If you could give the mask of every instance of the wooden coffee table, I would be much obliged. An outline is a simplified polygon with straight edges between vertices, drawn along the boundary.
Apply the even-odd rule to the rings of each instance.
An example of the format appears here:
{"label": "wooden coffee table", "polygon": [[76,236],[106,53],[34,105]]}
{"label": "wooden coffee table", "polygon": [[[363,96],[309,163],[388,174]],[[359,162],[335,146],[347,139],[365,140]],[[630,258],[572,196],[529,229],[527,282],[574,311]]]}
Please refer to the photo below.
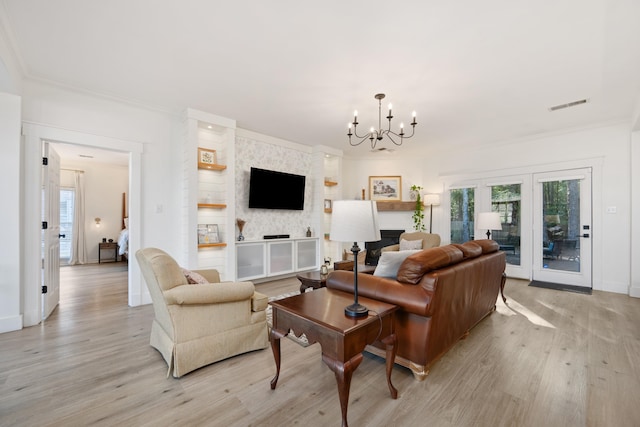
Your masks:
{"label": "wooden coffee table", "polygon": [[347,427],[347,411],[350,386],[352,375],[363,359],[362,353],[367,345],[377,342],[384,343],[386,350],[386,372],[388,386],[393,399],[397,399],[397,391],[391,381],[391,374],[397,349],[396,336],[394,330],[394,316],[397,306],[363,297],[359,297],[359,303],[370,309],[369,316],[357,319],[345,316],[344,308],[354,302],[353,294],[325,288],[318,290],[271,302],[273,319],[270,340],[277,370],[275,377],[271,381],[271,389],[275,389],[279,377],[281,360],[280,339],[285,336],[292,330],[297,334],[305,334],[310,344],[320,343],[322,350],[322,359],[335,374],[342,413],[342,426]]}
{"label": "wooden coffee table", "polygon": [[[312,271],[299,273],[296,276],[301,283],[300,289],[300,293],[304,293],[307,288],[319,289],[325,287],[326,287],[326,280],[328,275],[324,275],[319,272],[321,271]],[[358,272],[365,274],[372,274],[375,270],[375,266],[371,266],[362,264],[358,264]]]}

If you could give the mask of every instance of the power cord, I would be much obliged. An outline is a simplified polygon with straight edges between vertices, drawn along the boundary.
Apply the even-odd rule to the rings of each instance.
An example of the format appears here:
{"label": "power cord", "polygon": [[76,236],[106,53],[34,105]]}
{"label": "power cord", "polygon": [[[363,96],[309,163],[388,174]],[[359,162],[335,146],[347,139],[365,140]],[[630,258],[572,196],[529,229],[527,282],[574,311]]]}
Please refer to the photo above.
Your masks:
{"label": "power cord", "polygon": [[377,317],[379,321],[380,327],[379,325],[379,330],[375,340],[372,342],[377,342],[380,337],[382,332],[383,326],[382,319],[380,315],[380,314],[373,310],[369,309],[369,312],[373,312]]}

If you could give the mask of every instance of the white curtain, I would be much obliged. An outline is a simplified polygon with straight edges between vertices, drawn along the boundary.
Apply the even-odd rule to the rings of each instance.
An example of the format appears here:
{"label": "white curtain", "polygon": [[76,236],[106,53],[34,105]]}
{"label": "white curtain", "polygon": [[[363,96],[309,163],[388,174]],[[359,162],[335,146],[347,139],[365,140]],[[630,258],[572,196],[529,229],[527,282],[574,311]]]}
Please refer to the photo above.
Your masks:
{"label": "white curtain", "polygon": [[72,234],[73,238],[71,252],[71,258],[69,262],[70,265],[83,264],[87,263],[87,254],[85,238],[85,227],[84,188],[84,173],[76,171],[74,176],[75,184],[75,200],[74,207],[73,230]]}

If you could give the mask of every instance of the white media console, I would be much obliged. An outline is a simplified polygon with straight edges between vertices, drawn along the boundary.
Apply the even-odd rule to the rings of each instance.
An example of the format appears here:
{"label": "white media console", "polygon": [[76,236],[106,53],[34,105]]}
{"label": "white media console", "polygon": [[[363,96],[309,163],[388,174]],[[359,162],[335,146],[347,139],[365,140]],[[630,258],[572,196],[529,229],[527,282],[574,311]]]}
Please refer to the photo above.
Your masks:
{"label": "white media console", "polygon": [[298,272],[319,269],[318,257],[319,249],[319,239],[315,237],[301,237],[298,238],[268,239],[236,242],[236,277],[238,281],[259,279],[284,275]]}

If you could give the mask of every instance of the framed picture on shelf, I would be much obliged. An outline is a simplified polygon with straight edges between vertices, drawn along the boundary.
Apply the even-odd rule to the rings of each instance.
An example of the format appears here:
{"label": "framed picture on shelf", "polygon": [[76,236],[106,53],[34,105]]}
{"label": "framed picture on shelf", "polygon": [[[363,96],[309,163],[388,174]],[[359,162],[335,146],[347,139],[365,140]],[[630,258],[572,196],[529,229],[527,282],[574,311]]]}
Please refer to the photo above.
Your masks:
{"label": "framed picture on shelf", "polygon": [[198,224],[198,244],[203,244],[220,243],[220,239],[219,232],[217,224]]}
{"label": "framed picture on shelf", "polygon": [[401,201],[401,176],[369,176],[369,192],[371,200],[380,201]]}
{"label": "framed picture on shelf", "polygon": [[207,168],[217,164],[216,151],[214,150],[198,147],[198,167],[203,168]]}
{"label": "framed picture on shelf", "polygon": [[324,202],[324,212],[327,213],[331,213],[332,211],[332,200],[328,199],[325,199]]}

